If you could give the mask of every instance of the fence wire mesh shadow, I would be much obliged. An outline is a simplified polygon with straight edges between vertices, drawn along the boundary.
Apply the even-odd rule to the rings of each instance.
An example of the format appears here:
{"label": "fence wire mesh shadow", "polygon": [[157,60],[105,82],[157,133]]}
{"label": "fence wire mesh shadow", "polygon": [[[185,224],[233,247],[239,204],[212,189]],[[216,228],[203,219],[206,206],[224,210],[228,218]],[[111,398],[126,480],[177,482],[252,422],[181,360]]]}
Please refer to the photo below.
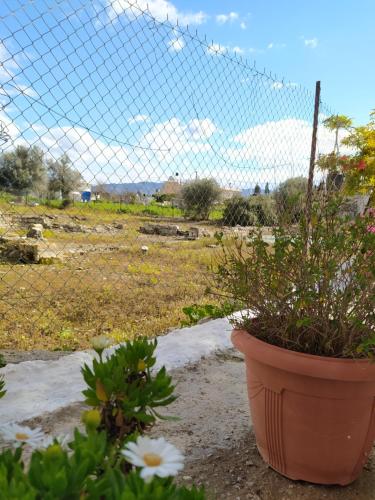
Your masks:
{"label": "fence wire mesh shadow", "polygon": [[[0,347],[11,349],[72,349],[88,347],[90,336],[109,331],[118,341],[136,334],[157,334],[181,323],[183,305],[213,301],[204,295],[206,270],[214,252],[216,231],[247,233],[250,226],[262,225],[266,237],[279,216],[285,214],[296,223],[304,207],[314,112],[314,94],[293,82],[287,82],[256,68],[240,56],[241,50],[208,42],[190,29],[158,19],[130,2],[7,1],[1,5],[0,84],[1,294],[0,317]],[[332,134],[318,126],[318,152],[332,151]],[[321,104],[319,120],[331,113]]]}

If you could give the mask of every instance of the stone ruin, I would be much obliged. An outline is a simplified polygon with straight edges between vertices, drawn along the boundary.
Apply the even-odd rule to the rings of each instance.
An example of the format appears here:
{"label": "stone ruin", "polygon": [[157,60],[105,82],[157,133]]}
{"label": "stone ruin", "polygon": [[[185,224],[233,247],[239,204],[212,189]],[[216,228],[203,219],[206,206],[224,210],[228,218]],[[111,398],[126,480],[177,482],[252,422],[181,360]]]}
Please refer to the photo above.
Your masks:
{"label": "stone ruin", "polygon": [[149,235],[171,236],[174,237],[182,237],[189,240],[195,240],[202,236],[205,237],[210,237],[211,235],[207,230],[197,227],[191,227],[187,230],[180,229],[178,225],[151,224],[147,224],[140,227],[139,232]]}

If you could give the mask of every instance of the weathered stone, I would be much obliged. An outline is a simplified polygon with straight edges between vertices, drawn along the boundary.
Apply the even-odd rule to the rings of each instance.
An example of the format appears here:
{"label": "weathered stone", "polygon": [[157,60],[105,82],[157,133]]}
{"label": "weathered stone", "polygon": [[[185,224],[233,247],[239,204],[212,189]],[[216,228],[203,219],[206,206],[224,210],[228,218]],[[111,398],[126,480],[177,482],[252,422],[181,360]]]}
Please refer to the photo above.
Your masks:
{"label": "weathered stone", "polygon": [[86,226],[78,224],[70,224],[68,223],[61,226],[60,227],[66,232],[81,232],[85,233],[89,232],[89,230]]}
{"label": "weathered stone", "polygon": [[195,240],[199,238],[199,235],[200,231],[198,227],[190,227],[189,230],[188,235],[188,239],[193,240]]}
{"label": "weathered stone", "polygon": [[179,232],[179,226],[175,225],[157,225],[147,224],[144,226],[140,227],[139,231],[145,234],[152,234],[164,236],[177,236]]}
{"label": "weathered stone", "polygon": [[42,239],[43,239],[43,226],[40,224],[35,224],[31,226],[30,227],[27,233],[27,238]]}
{"label": "weathered stone", "polygon": [[21,238],[17,238],[4,242],[1,249],[1,253],[4,258],[12,262],[27,263],[27,264],[34,263],[38,263],[40,256],[40,247],[38,242],[33,242],[29,240]]}
{"label": "weathered stone", "polygon": [[37,224],[42,226],[42,228],[51,228],[52,224],[53,216],[48,216],[28,215],[24,215],[20,216],[17,216],[14,221],[14,222],[18,223],[21,227],[29,228],[29,227]]}
{"label": "weathered stone", "polygon": [[353,218],[364,213],[369,201],[370,195],[355,195],[346,198],[341,208],[341,214]]}
{"label": "weathered stone", "polygon": [[61,253],[57,253],[51,250],[44,250],[40,251],[38,263],[41,264],[47,265],[56,264],[62,263],[64,260],[63,256]]}

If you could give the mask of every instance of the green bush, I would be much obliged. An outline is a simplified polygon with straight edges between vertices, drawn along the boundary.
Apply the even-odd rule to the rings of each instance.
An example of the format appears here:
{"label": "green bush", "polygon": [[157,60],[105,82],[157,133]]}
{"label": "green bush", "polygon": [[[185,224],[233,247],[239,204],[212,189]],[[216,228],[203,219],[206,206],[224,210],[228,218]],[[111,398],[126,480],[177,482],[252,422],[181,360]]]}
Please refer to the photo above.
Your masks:
{"label": "green bush", "polygon": [[203,220],[208,219],[211,211],[215,203],[219,201],[221,193],[220,187],[214,179],[197,179],[184,185],[181,192],[181,200],[185,216],[189,217],[195,220]]}
{"label": "green bush", "polygon": [[262,226],[273,226],[277,221],[276,203],[273,197],[268,195],[257,195],[249,198],[250,208],[256,216],[258,224]]}
{"label": "green bush", "polygon": [[230,226],[234,226],[238,225],[243,226],[252,226],[257,225],[258,221],[256,214],[252,208],[249,199],[245,198],[241,196],[236,196],[227,201],[224,209],[222,221],[224,225]]}
{"label": "green bush", "polygon": [[299,222],[304,212],[307,188],[307,179],[303,177],[298,177],[294,178],[291,178],[280,184],[274,194],[278,217],[281,222],[293,224]]}
{"label": "green bush", "polygon": [[272,245],[265,242],[261,228],[252,231],[247,239],[222,240],[222,251],[216,270],[216,294],[224,300],[239,301],[245,310],[251,311],[254,317],[243,316],[235,325],[246,330],[261,340],[287,349],[321,356],[350,358],[375,357],[375,250],[375,234],[371,217],[359,216],[353,220],[344,217],[341,213],[343,199],[322,199],[314,204],[311,217],[311,226],[307,228],[304,216],[293,232],[286,226],[275,227],[273,231],[274,241]]}

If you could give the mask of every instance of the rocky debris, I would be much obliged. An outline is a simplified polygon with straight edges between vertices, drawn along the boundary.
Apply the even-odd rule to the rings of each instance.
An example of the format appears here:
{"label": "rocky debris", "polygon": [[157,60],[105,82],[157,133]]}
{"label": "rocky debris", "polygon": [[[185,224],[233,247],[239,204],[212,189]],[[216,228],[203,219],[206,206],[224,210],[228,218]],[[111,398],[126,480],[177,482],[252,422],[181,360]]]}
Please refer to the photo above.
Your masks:
{"label": "rocky debris", "polygon": [[55,245],[49,244],[42,240],[37,240],[34,238],[29,238],[9,235],[0,237],[0,253],[2,258],[10,262],[25,264],[49,264],[58,263],[63,261],[63,256],[61,253],[57,253]]}
{"label": "rocky debris", "polygon": [[139,231],[144,234],[152,235],[171,236],[178,236],[180,232],[179,226],[175,225],[167,225],[151,224],[147,224],[144,226],[140,227]]}
{"label": "rocky debris", "polygon": [[144,226],[140,227],[139,231],[144,234],[150,235],[173,236],[177,237],[178,236],[183,237],[190,240],[195,240],[202,236],[205,237],[210,237],[211,235],[207,230],[197,227],[191,227],[187,230],[181,230],[178,225],[147,224]]}
{"label": "rocky debris", "polygon": [[198,227],[190,227],[188,231],[188,235],[187,238],[191,240],[195,240],[199,238],[199,233],[200,231]]}
{"label": "rocky debris", "polygon": [[38,263],[40,256],[40,247],[37,241],[33,242],[32,241],[20,238],[14,238],[16,239],[11,239],[2,242],[1,247],[1,253],[2,257],[9,261],[13,262],[26,263],[28,264],[33,263]]}
{"label": "rocky debris", "polygon": [[43,225],[41,224],[33,224],[33,225],[29,227],[26,237],[40,240],[43,239]]}
{"label": "rocky debris", "polygon": [[85,225],[72,222],[58,223],[56,222],[52,224],[52,228],[58,230],[62,230],[69,233],[94,233],[101,234],[112,233],[119,229],[123,229],[123,224],[102,224],[92,227],[90,227]]}
{"label": "rocky debris", "polygon": [[74,233],[80,232],[85,233],[89,232],[89,228],[83,225],[79,224],[69,223],[65,223],[67,224],[58,225],[60,224],[54,224],[53,227],[57,229],[63,229],[65,232]]}
{"label": "rocky debris", "polygon": [[22,215],[13,217],[13,222],[19,225],[24,228],[29,228],[29,227],[37,224],[41,225],[45,229],[51,229],[53,222],[57,217],[53,215],[38,216],[40,215]]}
{"label": "rocky debris", "polygon": [[64,262],[64,256],[61,252],[57,253],[55,251],[51,250],[42,250],[39,255],[39,259],[38,263],[41,264],[48,265],[62,263]]}

